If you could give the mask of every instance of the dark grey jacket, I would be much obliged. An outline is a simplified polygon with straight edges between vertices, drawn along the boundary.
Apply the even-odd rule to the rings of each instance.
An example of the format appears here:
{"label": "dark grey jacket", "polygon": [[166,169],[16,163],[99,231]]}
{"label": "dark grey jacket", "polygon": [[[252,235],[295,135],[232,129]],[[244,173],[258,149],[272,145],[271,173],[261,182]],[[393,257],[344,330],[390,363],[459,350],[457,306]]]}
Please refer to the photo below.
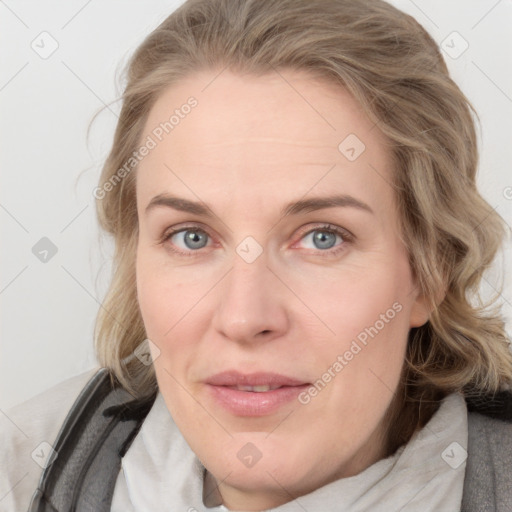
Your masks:
{"label": "dark grey jacket", "polygon": [[[468,404],[468,454],[463,492],[462,507],[462,512],[512,512],[512,395],[508,393],[501,393],[495,402],[488,402],[485,406],[481,406]],[[479,408],[481,413],[475,412],[475,408]]]}

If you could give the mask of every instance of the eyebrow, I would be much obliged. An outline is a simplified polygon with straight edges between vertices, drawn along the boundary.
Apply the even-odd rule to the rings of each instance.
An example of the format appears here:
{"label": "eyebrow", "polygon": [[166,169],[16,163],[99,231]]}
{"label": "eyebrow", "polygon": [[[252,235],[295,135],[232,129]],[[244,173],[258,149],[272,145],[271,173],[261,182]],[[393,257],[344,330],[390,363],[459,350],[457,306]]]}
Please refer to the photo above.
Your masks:
{"label": "eyebrow", "polygon": [[[328,208],[339,207],[351,207],[374,214],[370,206],[355,197],[348,195],[331,195],[329,196],[308,198],[289,203],[281,211],[281,217],[300,214]],[[151,199],[145,210],[146,215],[150,211],[158,207],[165,207],[188,213],[211,218],[215,217],[210,206],[203,202],[198,202],[166,194],[159,194]]]}

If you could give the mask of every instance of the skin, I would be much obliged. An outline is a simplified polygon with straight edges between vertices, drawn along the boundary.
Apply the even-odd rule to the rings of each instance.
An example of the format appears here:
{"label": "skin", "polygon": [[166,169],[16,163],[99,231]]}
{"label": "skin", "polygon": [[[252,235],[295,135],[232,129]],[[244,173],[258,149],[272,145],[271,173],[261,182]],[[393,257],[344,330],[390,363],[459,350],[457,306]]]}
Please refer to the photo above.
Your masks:
{"label": "skin", "polygon": [[[168,408],[185,439],[218,483],[224,504],[231,509],[258,510],[277,506],[343,477],[354,476],[385,456],[383,446],[385,434],[382,420],[398,386],[409,329],[426,323],[429,312],[413,278],[399,230],[399,220],[391,182],[392,157],[384,137],[343,87],[316,80],[304,73],[292,70],[258,77],[201,71],[169,87],[152,107],[143,138],[193,95],[199,103],[139,164],[136,176],[139,235],[136,264],[138,297],[148,337],[160,351],[152,350],[157,381]],[[244,373],[262,371],[279,373],[313,383],[324,374],[364,328],[371,326],[396,302],[402,310],[305,406],[295,399],[272,414],[254,418],[234,415],[215,402],[207,391],[204,379],[224,370],[235,369]],[[373,213],[352,207],[334,207],[282,217],[280,211],[289,201],[345,193],[369,205]],[[163,206],[144,211],[153,197],[165,193],[208,204],[215,216],[209,218]],[[205,247],[186,245],[183,231],[160,244],[170,227],[206,230]],[[367,148],[355,161],[349,161],[337,147],[350,134],[356,134]],[[249,264],[235,250],[248,235],[254,238],[264,252]],[[313,237],[326,223],[348,231],[353,237],[326,235],[333,248],[315,244]],[[263,456],[253,467],[246,467],[236,455],[247,442],[254,444]]]}

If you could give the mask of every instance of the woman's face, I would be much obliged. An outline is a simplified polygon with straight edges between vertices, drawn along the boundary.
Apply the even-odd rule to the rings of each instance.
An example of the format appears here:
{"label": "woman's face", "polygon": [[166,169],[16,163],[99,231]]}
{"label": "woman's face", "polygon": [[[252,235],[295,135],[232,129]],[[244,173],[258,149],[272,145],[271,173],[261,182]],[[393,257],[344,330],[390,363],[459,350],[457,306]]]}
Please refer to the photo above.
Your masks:
{"label": "woman's face", "polygon": [[142,140],[146,147],[137,171],[137,202],[139,222],[137,261],[138,300],[152,350],[159,388],[175,421],[192,449],[217,481],[226,506],[254,510],[276,506],[342,477],[354,475],[383,457],[383,419],[399,382],[409,329],[424,324],[429,314],[416,288],[399,233],[399,220],[392,186],[392,160],[382,135],[345,90],[295,71],[244,77],[227,72],[198,73],[169,88],[152,107]]}

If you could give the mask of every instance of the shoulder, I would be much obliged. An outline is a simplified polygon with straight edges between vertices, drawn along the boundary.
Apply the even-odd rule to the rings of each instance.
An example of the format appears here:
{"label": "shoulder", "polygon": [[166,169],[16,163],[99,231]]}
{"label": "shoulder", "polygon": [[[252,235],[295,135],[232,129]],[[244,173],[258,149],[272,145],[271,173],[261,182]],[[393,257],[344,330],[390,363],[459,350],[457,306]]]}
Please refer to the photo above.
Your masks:
{"label": "shoulder", "polygon": [[[512,465],[512,420],[494,417],[475,412],[468,412],[468,462],[472,459],[478,458],[480,472],[491,470],[499,473],[503,470],[506,476],[510,478],[512,485],[512,476],[509,469]],[[487,469],[483,469],[483,465],[489,465]]]}
{"label": "shoulder", "polygon": [[512,510],[512,474],[509,469],[512,465],[512,418],[511,414],[512,394],[504,393],[481,406],[468,403],[468,448],[466,472],[464,487],[463,511],[484,510],[491,499],[499,506],[498,510]]}
{"label": "shoulder", "polygon": [[99,369],[95,368],[64,381],[20,404],[0,413],[0,436],[2,440],[0,447],[0,466],[2,470],[0,477],[0,510],[15,511],[27,510],[43,469],[52,455],[52,446],[70,409],[84,387]]}
{"label": "shoulder", "polygon": [[469,440],[474,442],[479,441],[479,446],[483,442],[487,443],[488,448],[501,443],[504,449],[503,456],[508,456],[512,450],[512,391],[508,390],[503,390],[491,396],[484,397],[466,398],[468,413],[468,436]]}

